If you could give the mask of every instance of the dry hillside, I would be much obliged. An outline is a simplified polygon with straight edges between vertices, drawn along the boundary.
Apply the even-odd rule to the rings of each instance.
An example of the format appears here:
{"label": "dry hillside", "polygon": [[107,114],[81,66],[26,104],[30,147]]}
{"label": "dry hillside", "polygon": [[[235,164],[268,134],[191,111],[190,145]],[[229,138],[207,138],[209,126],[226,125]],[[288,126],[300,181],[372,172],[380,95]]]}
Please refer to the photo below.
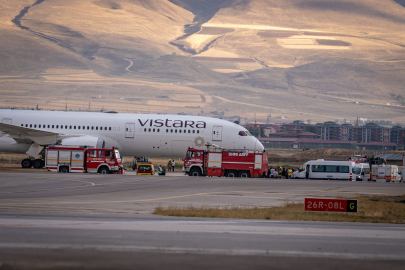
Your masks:
{"label": "dry hillside", "polygon": [[[63,109],[68,102],[70,109],[109,109],[134,112],[172,112],[199,113],[203,111],[223,111],[226,116],[238,115],[263,121],[268,114],[296,119],[321,121],[362,118],[391,120],[405,124],[405,2],[401,0],[366,0],[362,1],[346,0],[156,0],[2,0],[0,6],[0,106],[32,107],[37,106],[47,109]],[[101,94],[102,99],[94,99]]]}

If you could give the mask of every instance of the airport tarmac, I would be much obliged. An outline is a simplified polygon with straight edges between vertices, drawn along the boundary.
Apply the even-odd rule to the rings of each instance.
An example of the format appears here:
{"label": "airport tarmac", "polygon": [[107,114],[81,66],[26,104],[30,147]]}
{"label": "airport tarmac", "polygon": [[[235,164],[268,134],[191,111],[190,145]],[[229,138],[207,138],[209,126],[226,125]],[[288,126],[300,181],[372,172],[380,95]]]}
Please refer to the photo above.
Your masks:
{"label": "airport tarmac", "polygon": [[0,269],[154,269],[158,268],[195,269],[310,269],[381,269],[386,266],[392,269],[402,269],[405,262],[405,226],[397,224],[381,224],[314,222],[164,217],[151,215],[156,206],[238,206],[257,207],[277,205],[294,201],[300,202],[306,197],[336,198],[364,195],[405,195],[405,183],[378,183],[366,182],[251,179],[204,177],[189,177],[176,172],[163,176],[109,175],[0,172]]}

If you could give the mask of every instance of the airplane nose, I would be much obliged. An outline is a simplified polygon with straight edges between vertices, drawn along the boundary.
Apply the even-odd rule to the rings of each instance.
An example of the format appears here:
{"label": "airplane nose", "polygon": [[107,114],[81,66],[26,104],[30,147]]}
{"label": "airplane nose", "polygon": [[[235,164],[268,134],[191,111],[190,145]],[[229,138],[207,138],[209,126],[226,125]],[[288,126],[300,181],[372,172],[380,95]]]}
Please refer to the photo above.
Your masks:
{"label": "airplane nose", "polygon": [[256,138],[255,146],[255,150],[263,151],[265,149],[261,142],[257,139]]}

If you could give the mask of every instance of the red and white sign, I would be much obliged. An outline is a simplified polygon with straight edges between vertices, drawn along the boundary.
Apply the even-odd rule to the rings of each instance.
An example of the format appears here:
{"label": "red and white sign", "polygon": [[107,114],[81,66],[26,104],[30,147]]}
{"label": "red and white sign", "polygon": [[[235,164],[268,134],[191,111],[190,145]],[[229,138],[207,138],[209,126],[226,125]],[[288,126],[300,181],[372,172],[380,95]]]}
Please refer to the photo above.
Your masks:
{"label": "red and white sign", "polygon": [[305,205],[304,207],[305,211],[314,211],[335,212],[357,212],[357,200],[334,199],[329,199],[309,198],[305,198]]}

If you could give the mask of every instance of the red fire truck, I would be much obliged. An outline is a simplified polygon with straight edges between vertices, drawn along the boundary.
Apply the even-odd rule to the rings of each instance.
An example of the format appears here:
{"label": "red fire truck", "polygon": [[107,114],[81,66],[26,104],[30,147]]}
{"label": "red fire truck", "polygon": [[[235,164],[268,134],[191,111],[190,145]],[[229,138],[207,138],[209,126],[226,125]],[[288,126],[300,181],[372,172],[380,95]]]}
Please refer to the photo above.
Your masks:
{"label": "red fire truck", "polygon": [[188,148],[184,161],[184,166],[183,168],[184,172],[190,176],[215,176],[238,177],[263,177],[266,175],[268,168],[268,156],[266,153],[250,150],[228,150],[215,147],[207,147],[207,150],[203,150],[191,148]]}
{"label": "red fire truck", "polygon": [[95,148],[83,148],[61,147],[47,147],[45,155],[45,166],[51,171],[65,173],[71,172],[86,173],[92,173],[109,174],[111,173],[120,174],[124,173],[119,151],[115,148],[111,149]]}

